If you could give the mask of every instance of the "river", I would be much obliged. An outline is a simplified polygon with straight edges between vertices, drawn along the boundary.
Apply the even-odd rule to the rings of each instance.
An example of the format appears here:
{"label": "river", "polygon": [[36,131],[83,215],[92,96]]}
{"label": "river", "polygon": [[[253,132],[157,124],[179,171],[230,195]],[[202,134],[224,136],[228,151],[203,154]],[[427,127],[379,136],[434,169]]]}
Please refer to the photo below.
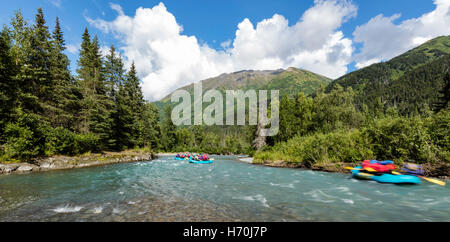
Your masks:
{"label": "river", "polygon": [[421,185],[393,185],[352,179],[349,174],[328,173],[297,169],[277,168],[258,166],[240,162],[233,156],[217,156],[214,164],[204,165],[191,164],[186,161],[175,161],[171,156],[162,156],[150,162],[126,163],[99,167],[16,175],[0,176],[0,221],[262,221],[442,221],[450,221],[450,189],[423,181]]}

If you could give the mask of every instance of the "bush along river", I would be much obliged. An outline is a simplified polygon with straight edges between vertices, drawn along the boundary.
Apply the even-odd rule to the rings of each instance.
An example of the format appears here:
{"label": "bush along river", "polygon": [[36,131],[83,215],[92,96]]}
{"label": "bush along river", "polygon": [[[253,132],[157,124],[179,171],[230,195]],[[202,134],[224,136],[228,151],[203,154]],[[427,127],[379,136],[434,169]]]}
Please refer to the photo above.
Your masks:
{"label": "bush along river", "polygon": [[19,175],[15,174],[0,176],[0,221],[247,221],[437,221],[450,221],[450,188],[424,182],[419,185],[394,185],[353,179],[350,174],[327,173],[308,170],[259,166],[238,161],[236,156],[216,156],[214,163],[205,165],[191,164],[187,161],[177,161],[171,156],[161,156],[150,162],[123,163],[106,166]]}

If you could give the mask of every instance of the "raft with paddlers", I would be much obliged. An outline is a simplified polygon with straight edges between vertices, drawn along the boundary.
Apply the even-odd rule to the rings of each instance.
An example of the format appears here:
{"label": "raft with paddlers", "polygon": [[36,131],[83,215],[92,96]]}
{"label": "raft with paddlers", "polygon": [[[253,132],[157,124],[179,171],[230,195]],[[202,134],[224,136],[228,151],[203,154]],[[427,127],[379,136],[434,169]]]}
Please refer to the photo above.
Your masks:
{"label": "raft with paddlers", "polygon": [[419,178],[415,176],[409,175],[397,175],[385,173],[383,174],[377,174],[373,172],[369,172],[363,169],[363,167],[359,166],[357,167],[355,167],[355,168],[352,172],[353,177],[358,178],[356,179],[372,180],[376,181],[380,183],[404,184],[420,184],[421,182]]}
{"label": "raft with paddlers", "polygon": [[363,161],[361,166],[354,167],[346,167],[346,169],[352,170],[352,176],[357,179],[372,180],[376,181],[380,183],[405,184],[420,184],[421,180],[418,178],[421,178],[432,183],[440,185],[445,186],[445,182],[439,181],[439,180],[422,176],[424,172],[421,166],[419,165],[407,163],[402,167],[402,173],[395,171],[397,168],[394,164],[394,162],[389,160],[386,161],[368,160]]}
{"label": "raft with paddlers", "polygon": [[398,168],[394,164],[394,162],[389,160],[386,161],[368,160],[363,161],[361,166],[356,167],[352,168],[352,176],[358,179],[371,180],[376,181],[380,183],[403,184],[420,184],[421,180],[417,177],[409,175],[404,175],[399,173],[395,174],[393,172]]}
{"label": "raft with paddlers", "polygon": [[191,156],[190,154],[177,154],[174,159],[177,160],[189,160]]}
{"label": "raft with paddlers", "polygon": [[214,158],[213,160],[211,157],[210,159],[208,154],[198,154],[200,155],[195,155],[190,158],[189,161],[190,163],[199,164],[209,164],[213,163]]}

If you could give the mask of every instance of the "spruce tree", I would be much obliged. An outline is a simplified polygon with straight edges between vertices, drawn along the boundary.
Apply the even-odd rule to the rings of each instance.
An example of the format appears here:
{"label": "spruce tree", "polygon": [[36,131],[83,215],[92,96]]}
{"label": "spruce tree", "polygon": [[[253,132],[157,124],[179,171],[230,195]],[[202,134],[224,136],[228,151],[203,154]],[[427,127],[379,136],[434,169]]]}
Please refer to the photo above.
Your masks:
{"label": "spruce tree", "polygon": [[159,144],[160,140],[159,139],[161,131],[160,132],[159,115],[159,111],[156,105],[152,103],[148,102],[144,105],[144,110],[142,116],[142,129],[141,134],[138,140],[138,144],[141,146],[149,147],[153,149],[159,148]]}
{"label": "spruce tree", "polygon": [[115,47],[111,45],[109,54],[105,58],[104,68],[105,70],[105,76],[107,91],[107,95],[113,100],[115,99],[119,85],[122,83],[125,75],[124,64],[121,55],[117,55]]}
{"label": "spruce tree", "polygon": [[31,45],[33,36],[33,29],[29,26],[27,21],[23,17],[23,16],[20,10],[15,12],[14,16],[11,21],[12,30],[11,31],[11,40],[12,44],[11,48],[11,52],[15,66],[17,70],[16,74],[14,78],[20,88],[17,96],[18,106],[20,108],[25,112],[37,112],[41,110],[39,100],[36,94],[36,81],[33,77],[33,68],[30,63],[31,55],[33,52]]}
{"label": "spruce tree", "polygon": [[[147,143],[143,137],[144,135],[148,136],[148,133],[154,133],[153,130],[146,130],[149,124],[147,120],[144,120],[145,103],[134,63],[132,63],[130,70],[127,74],[122,84],[119,84],[119,91],[116,98],[116,110],[113,116],[114,118],[115,132],[114,136],[116,139],[117,144],[116,149],[131,148],[137,146],[143,146]],[[145,115],[152,115],[151,111]],[[112,60],[112,52],[110,56]]]}
{"label": "spruce tree", "polygon": [[139,80],[137,76],[137,72],[133,61],[130,70],[127,75],[127,77],[124,84],[124,88],[129,100],[128,106],[130,108],[133,120],[132,125],[132,132],[131,139],[135,146],[138,145],[138,141],[143,131],[143,119],[144,103],[145,103],[140,85],[139,84]]}
{"label": "spruce tree", "polygon": [[[121,56],[116,54],[115,46],[111,46],[109,54],[106,56],[104,66],[106,86],[107,95],[110,101],[114,103],[114,106],[111,111],[110,116],[111,114],[112,128],[110,134],[110,139],[109,144],[111,148],[118,150],[122,149],[122,147],[128,145],[124,143],[124,139],[128,139],[128,135],[122,135],[123,122],[121,118],[122,107],[119,105],[125,105],[123,98],[119,100],[118,95],[119,95],[119,91],[122,85],[125,73],[124,66]],[[120,93],[123,96],[124,94],[123,89]],[[127,138],[122,137],[126,136]]]}
{"label": "spruce tree", "polygon": [[176,129],[177,129],[173,122],[171,118],[172,107],[168,104],[165,109],[165,117],[162,122],[161,127],[161,144],[162,148],[166,151],[170,151],[175,147],[176,143]]}
{"label": "spruce tree", "polygon": [[56,23],[55,28],[52,34],[51,70],[50,70],[54,85],[53,86],[51,104],[53,107],[50,117],[51,122],[54,127],[62,127],[70,129],[74,129],[76,123],[75,116],[76,113],[79,109],[79,102],[80,94],[77,89],[70,73],[69,66],[70,65],[68,57],[64,54],[64,50],[66,49],[62,31],[60,25],[59,18],[56,18]]}
{"label": "spruce tree", "polygon": [[51,67],[50,59],[51,49],[50,34],[47,27],[42,8],[39,8],[35,18],[35,24],[33,27],[33,35],[31,39],[30,50],[28,62],[31,68],[31,75],[32,83],[33,91],[32,89],[33,94],[39,97],[42,102],[46,102],[50,100],[52,95],[53,89],[53,84],[51,75],[50,71]]}
{"label": "spruce tree", "polygon": [[439,92],[439,101],[434,104],[434,111],[437,112],[438,112],[444,109],[448,108],[448,103],[450,99],[450,72],[447,72],[444,77],[444,83],[443,87]]}
{"label": "spruce tree", "polygon": [[130,97],[132,103],[130,105],[132,106],[134,115],[138,118],[142,112],[144,107],[144,100],[143,95],[137,75],[136,67],[135,66],[134,62],[132,62],[131,68],[129,72],[128,73],[127,78],[124,84],[125,89]]}
{"label": "spruce tree", "polygon": [[107,94],[106,82],[104,78],[103,60],[100,51],[99,42],[96,35],[91,42],[90,36],[87,29],[86,29],[83,35],[83,40],[80,52],[80,58],[78,62],[78,81],[83,97],[81,104],[82,108],[81,114],[82,118],[81,123],[79,128],[82,133],[87,133],[91,132],[98,135],[103,149],[109,147],[112,124],[111,111],[114,104],[108,99]]}
{"label": "spruce tree", "polygon": [[119,150],[130,148],[133,146],[132,138],[133,126],[134,121],[132,111],[130,105],[130,98],[125,89],[123,85],[119,85],[119,89],[116,101],[116,111],[114,114],[114,132],[116,149]]}
{"label": "spruce tree", "polygon": [[8,28],[4,27],[0,34],[0,135],[0,145],[3,141],[4,128],[6,124],[11,121],[13,109],[16,106],[18,86],[17,83],[14,79],[16,69],[11,54],[11,42],[10,31]]}

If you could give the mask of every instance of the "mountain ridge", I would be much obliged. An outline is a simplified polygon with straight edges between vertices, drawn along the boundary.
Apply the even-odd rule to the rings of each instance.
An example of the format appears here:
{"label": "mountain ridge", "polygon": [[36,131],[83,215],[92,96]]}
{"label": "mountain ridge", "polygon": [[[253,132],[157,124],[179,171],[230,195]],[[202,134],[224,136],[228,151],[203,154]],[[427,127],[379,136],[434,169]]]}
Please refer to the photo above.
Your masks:
{"label": "mountain ridge", "polygon": [[[201,83],[203,91],[214,89],[221,91],[230,90],[237,90],[239,89],[245,91],[252,89],[259,90],[280,90],[280,96],[285,95],[294,95],[301,91],[305,92],[307,94],[311,94],[321,86],[326,86],[333,80],[329,78],[306,70],[293,67],[286,68],[288,69],[264,70],[243,70],[230,73],[224,73],[218,76],[199,81],[179,88],[174,91],[181,90],[186,90],[192,94],[193,92],[194,84]],[[166,103],[170,102],[170,98],[173,92],[158,101],[154,102],[161,109]]]}
{"label": "mountain ridge", "polygon": [[[351,87],[356,93],[356,103],[361,109],[365,104],[370,109],[375,107],[379,101],[386,107],[397,107],[399,103],[403,103],[401,109],[404,114],[423,112],[426,106],[431,107],[433,103],[437,99],[436,95],[443,84],[443,78],[448,69],[449,64],[447,60],[450,53],[450,36],[440,36],[389,60],[389,61],[374,64],[347,74],[331,82],[326,88],[326,92],[330,92],[337,84],[345,88]],[[414,105],[405,102],[414,100]],[[407,98],[409,96],[413,96],[417,99]],[[436,64],[440,68],[435,68]]]}
{"label": "mountain ridge", "polygon": [[[441,36],[430,40],[421,45],[410,50],[398,56],[392,58],[388,61],[384,62],[375,63],[371,65],[346,74],[336,79],[327,87],[327,91],[330,91],[337,83],[345,88],[349,86],[354,87],[367,81],[372,81],[368,79],[373,76],[377,79],[387,78],[390,80],[396,80],[407,72],[417,68],[447,54],[450,54],[450,36]],[[367,75],[368,72],[376,73],[376,75],[371,74]]]}

